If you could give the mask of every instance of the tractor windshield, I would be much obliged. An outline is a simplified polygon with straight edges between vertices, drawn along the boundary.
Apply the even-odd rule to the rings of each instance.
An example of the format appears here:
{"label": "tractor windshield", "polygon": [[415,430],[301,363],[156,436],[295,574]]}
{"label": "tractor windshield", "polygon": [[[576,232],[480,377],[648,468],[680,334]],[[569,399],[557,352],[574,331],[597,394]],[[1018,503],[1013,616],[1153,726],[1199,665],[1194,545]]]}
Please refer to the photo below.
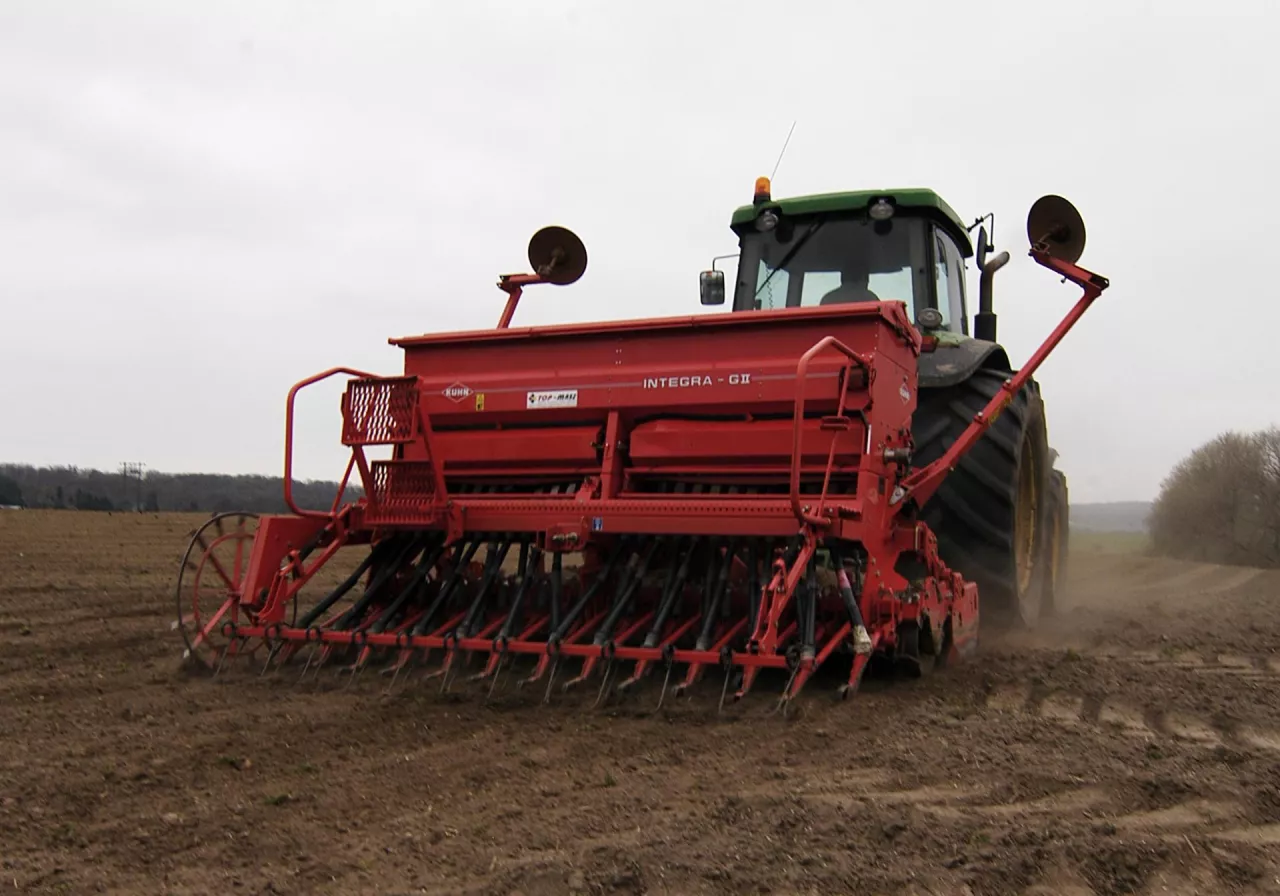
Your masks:
{"label": "tractor windshield", "polygon": [[918,303],[925,301],[925,291],[916,274],[925,270],[925,224],[922,220],[901,217],[877,226],[863,219],[831,218],[783,221],[772,231],[743,234],[734,301],[734,311],[800,307],[880,300],[904,301],[913,320]]}

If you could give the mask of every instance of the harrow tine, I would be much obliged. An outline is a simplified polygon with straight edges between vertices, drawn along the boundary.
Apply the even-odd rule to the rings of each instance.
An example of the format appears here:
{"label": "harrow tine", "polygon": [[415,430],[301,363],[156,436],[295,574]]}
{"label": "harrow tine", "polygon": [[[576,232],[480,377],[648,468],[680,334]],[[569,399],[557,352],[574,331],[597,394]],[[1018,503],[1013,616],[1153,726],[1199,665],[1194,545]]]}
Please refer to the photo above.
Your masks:
{"label": "harrow tine", "polygon": [[446,650],[446,657],[440,673],[442,679],[439,694],[443,695],[447,692],[450,681],[453,663],[457,655],[452,647]]}
{"label": "harrow tine", "polygon": [[311,648],[308,652],[306,661],[295,685],[300,684],[305,677],[308,670],[313,661],[318,648],[318,642],[312,644]]}
{"label": "harrow tine", "polygon": [[407,648],[402,651],[403,657],[393,666],[394,671],[392,678],[385,693],[389,695],[393,693],[400,674],[402,670],[413,662],[417,651]]}
{"label": "harrow tine", "polygon": [[288,641],[278,655],[274,672],[273,677],[279,678],[282,671],[288,663],[304,649],[305,645],[303,642],[293,641]]}
{"label": "harrow tine", "polygon": [[785,719],[785,708],[791,701],[790,693],[792,686],[795,681],[801,667],[797,662],[793,667],[787,682],[773,710],[770,715],[775,715],[782,711]]}
{"label": "harrow tine", "polygon": [[499,676],[504,682],[515,665],[515,659],[513,655],[509,662],[504,667],[500,669]]}
{"label": "harrow tine", "polygon": [[344,690],[348,690],[362,672],[365,664],[359,659],[351,665],[351,673],[344,686]]}
{"label": "harrow tine", "polygon": [[271,678],[276,681],[281,677],[283,670],[294,657],[303,650],[305,645],[301,642],[291,641],[284,641],[277,651],[274,667],[271,673]]}
{"label": "harrow tine", "polygon": [[322,648],[320,654],[320,659],[316,666],[316,671],[313,678],[313,688],[318,688],[321,681],[321,673],[324,666],[332,652],[331,645],[326,644]]}
{"label": "harrow tine", "polygon": [[265,676],[269,668],[271,662],[279,648],[279,642],[277,642],[272,644],[268,652],[266,660],[259,674],[259,678]]}
{"label": "harrow tine", "polygon": [[596,699],[592,705],[593,710],[597,708],[605,697],[608,686],[613,670],[615,663],[611,657],[607,663],[597,695]]}
{"label": "harrow tine", "polygon": [[356,663],[357,667],[363,667],[368,663],[369,659],[373,652],[373,647],[366,644],[361,650],[357,658]]}
{"label": "harrow tine", "polygon": [[491,677],[491,682],[482,705],[487,705],[492,696],[497,685],[502,672],[507,655],[505,650],[498,654],[498,659],[497,666]]}
{"label": "harrow tine", "polygon": [[557,653],[551,664],[546,690],[542,702],[545,705],[550,703],[551,691],[560,660],[560,654]]}
{"label": "harrow tine", "polygon": [[725,676],[718,705],[717,715],[723,715],[724,705],[733,669],[732,663],[726,663]]}
{"label": "harrow tine", "polygon": [[217,678],[221,671],[226,657],[229,651],[234,639],[228,639],[227,643],[223,647],[219,654],[219,658],[213,673],[212,677]]}
{"label": "harrow tine", "polygon": [[663,705],[667,691],[673,666],[674,664],[670,658],[666,662],[666,669],[661,690],[659,700],[654,711],[660,711]]}

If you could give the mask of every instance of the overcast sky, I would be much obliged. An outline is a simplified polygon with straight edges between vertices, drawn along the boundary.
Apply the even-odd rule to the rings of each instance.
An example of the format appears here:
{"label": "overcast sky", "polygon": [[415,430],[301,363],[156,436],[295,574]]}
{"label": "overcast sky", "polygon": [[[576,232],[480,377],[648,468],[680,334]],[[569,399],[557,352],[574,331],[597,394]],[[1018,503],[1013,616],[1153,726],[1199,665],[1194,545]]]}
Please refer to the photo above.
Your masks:
{"label": "overcast sky", "polygon": [[[163,471],[280,472],[285,392],[297,379],[337,364],[395,374],[402,360],[388,337],[494,325],[503,304],[494,276],[524,269],[528,236],[548,222],[572,227],[589,246],[590,268],[576,286],[531,290],[515,318],[518,325],[698,312],[697,272],[734,245],[727,218],[772,167],[793,120],[797,127],[774,183],[774,195],[914,184],[936,188],[966,220],[994,211],[997,247],[1014,255],[996,282],[1002,341],[1019,364],[1070,306],[1076,293],[1026,258],[1025,211],[1044,192],[1067,195],[1086,217],[1089,242],[1082,262],[1111,278],[1112,286],[1040,370],[1053,441],[1077,502],[1152,498],[1169,466],[1220,430],[1280,424],[1280,353],[1253,335],[1272,331],[1277,138],[1280,80],[1273,63],[1280,6],[1263,1],[1026,3],[684,2],[91,2],[0,0],[0,461],[113,468],[129,459]],[[336,386],[301,402],[299,476],[336,479],[343,468]]]}

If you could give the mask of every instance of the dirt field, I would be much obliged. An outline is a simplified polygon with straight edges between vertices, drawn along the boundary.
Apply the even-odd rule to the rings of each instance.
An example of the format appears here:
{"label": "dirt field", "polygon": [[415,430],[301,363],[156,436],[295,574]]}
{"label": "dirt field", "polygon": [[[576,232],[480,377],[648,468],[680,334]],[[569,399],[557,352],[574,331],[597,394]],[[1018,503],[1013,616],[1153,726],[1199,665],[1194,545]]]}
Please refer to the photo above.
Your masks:
{"label": "dirt field", "polygon": [[335,675],[301,687],[244,666],[214,680],[181,675],[171,587],[193,517],[0,511],[0,892],[259,893],[991,893],[1280,893],[1280,574],[1153,561],[1100,551],[1076,552],[1067,609],[1050,629],[1015,641],[986,641],[976,661],[915,683],[869,684],[854,700],[841,704],[813,682],[799,718],[770,717],[763,693],[748,714],[715,715],[720,679],[708,678],[694,697],[655,714],[642,703],[602,712],[535,705],[542,691],[480,706],[478,700],[441,699],[434,685],[419,683],[386,699],[375,675],[346,688]]}

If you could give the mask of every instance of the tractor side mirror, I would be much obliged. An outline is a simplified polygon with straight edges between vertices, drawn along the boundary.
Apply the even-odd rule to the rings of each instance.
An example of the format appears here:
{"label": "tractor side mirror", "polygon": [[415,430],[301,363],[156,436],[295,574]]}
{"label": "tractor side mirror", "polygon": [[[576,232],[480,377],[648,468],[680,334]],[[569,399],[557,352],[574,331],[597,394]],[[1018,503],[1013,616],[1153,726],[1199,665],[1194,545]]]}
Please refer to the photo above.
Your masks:
{"label": "tractor side mirror", "polygon": [[988,238],[985,226],[980,227],[976,244],[975,256],[977,266],[980,272],[984,268],[987,257],[991,248]]}
{"label": "tractor side mirror", "polygon": [[724,272],[717,270],[709,270],[700,273],[700,296],[701,304],[705,306],[723,305],[726,297]]}

